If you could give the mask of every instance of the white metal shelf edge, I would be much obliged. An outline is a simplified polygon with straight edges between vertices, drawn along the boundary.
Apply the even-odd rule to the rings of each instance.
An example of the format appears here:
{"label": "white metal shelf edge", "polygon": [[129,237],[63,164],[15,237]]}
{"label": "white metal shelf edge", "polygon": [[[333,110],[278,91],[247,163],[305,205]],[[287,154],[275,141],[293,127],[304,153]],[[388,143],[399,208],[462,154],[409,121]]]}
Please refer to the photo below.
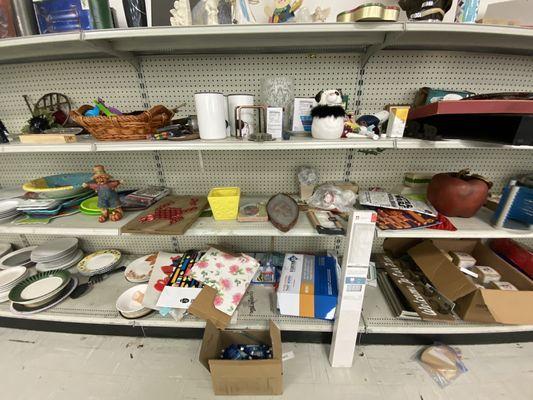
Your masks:
{"label": "white metal shelf edge", "polygon": [[339,149],[373,149],[377,148],[388,149],[502,149],[533,150],[533,146],[517,146],[486,142],[454,139],[438,141],[430,141],[412,138],[382,139],[376,141],[364,138],[352,139],[323,140],[308,138],[294,138],[288,141],[278,140],[267,142],[255,142],[232,138],[222,140],[198,140],[181,142],[177,141],[152,141],[148,140],[138,141],[96,141],[89,139],[81,139],[78,143],[62,144],[53,144],[31,145],[18,142],[12,142],[8,144],[0,145],[0,152],[9,153],[41,153],[74,152],[159,151],[192,151],[211,150],[215,151],[252,150],[316,150]]}

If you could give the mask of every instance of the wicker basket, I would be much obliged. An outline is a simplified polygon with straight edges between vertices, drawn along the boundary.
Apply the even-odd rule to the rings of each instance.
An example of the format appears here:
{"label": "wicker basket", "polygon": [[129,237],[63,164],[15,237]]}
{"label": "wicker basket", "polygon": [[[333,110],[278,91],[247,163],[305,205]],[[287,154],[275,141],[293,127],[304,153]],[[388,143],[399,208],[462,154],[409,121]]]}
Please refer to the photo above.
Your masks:
{"label": "wicker basket", "polygon": [[71,111],[70,115],[74,121],[92,134],[97,140],[104,141],[139,140],[146,140],[148,135],[155,133],[156,129],[168,125],[171,120],[173,113],[165,107],[160,105],[154,107],[137,115],[124,115],[108,117],[107,116],[89,117],[84,116],[85,112],[93,108],[93,106],[85,105],[76,110]]}

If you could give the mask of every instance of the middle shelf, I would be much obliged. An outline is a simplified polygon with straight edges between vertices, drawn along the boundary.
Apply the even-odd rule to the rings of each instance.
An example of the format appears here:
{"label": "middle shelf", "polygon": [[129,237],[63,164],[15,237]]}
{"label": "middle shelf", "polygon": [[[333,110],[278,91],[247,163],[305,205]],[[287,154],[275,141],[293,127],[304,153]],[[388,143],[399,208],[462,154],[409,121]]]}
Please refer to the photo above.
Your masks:
{"label": "middle shelf", "polygon": [[[12,222],[0,224],[0,233],[9,234],[34,234],[80,236],[108,236],[135,235],[137,234],[122,233],[122,227],[135,218],[139,216],[140,212],[127,212],[121,221],[113,222],[99,223],[96,217],[82,214],[77,214],[56,219],[47,224],[37,225],[17,225]],[[456,227],[458,231],[450,231],[422,228],[424,229],[393,230],[383,231],[376,228],[376,236],[380,238],[461,238],[506,238],[533,239],[533,231],[523,231],[499,229],[492,226],[490,222],[492,211],[482,208],[477,215],[471,218],[449,218]],[[284,233],[275,228],[270,222],[215,221],[212,217],[201,217],[185,232],[184,236],[248,236],[271,237],[327,237],[331,236],[318,233],[309,221],[305,213],[301,212],[297,223],[289,232]]]}

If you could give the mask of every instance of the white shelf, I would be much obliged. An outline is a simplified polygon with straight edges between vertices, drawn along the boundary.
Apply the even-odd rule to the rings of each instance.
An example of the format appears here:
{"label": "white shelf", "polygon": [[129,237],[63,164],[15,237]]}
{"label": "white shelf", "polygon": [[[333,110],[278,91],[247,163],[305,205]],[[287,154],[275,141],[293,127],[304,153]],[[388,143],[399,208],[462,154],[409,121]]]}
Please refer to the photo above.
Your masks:
{"label": "white shelf", "polygon": [[[205,322],[192,316],[187,316],[181,321],[177,322],[170,316],[164,317],[155,312],[144,318],[133,320],[128,320],[121,317],[115,307],[116,300],[122,292],[135,285],[127,281],[120,272],[95,285],[89,292],[77,299],[69,298],[52,309],[29,316],[18,316],[9,311],[9,302],[0,304],[0,318],[24,318],[39,321],[48,321],[66,323],[76,323],[150,327],[165,328],[201,328],[205,327]],[[282,330],[291,331],[332,332],[332,322],[323,320],[285,316],[280,315],[273,307],[275,294],[272,287],[251,285],[246,295],[239,306],[237,319],[235,324],[230,325],[229,329],[268,329],[268,320],[273,319]],[[359,330],[364,331],[362,324]]]}
{"label": "white shelf", "polygon": [[121,227],[139,215],[139,212],[126,212],[123,219],[117,222],[108,221],[104,223],[100,223],[97,216],[90,216],[80,213],[51,220],[48,224],[37,225],[33,224],[29,225],[17,225],[12,222],[0,224],[0,233],[15,234],[36,234],[57,235],[80,236],[84,235],[95,236],[116,236],[120,235]]}
{"label": "white shelf", "polygon": [[52,60],[110,54],[119,56],[154,54],[229,53],[245,53],[311,51],[362,51],[372,45],[381,46],[388,39],[382,49],[416,49],[533,54],[533,30],[519,27],[469,24],[409,22],[395,23],[364,22],[359,23],[274,24],[173,27],[156,27],[85,31],[2,39],[0,43],[0,63]]}
{"label": "white shelf", "polygon": [[[304,237],[333,237],[333,235],[323,235],[319,234],[309,221],[307,215],[301,212],[298,220],[295,226],[289,231],[285,233],[277,229],[269,222],[249,222],[227,221],[216,221],[211,217],[200,218],[186,231],[185,236],[263,236],[276,237],[280,236],[287,237],[293,236]],[[241,205],[245,203],[241,199]]]}
{"label": "white shelf", "polygon": [[435,229],[429,229],[391,230],[382,230],[376,229],[377,236],[381,238],[421,238],[425,239],[430,238],[477,238],[481,239],[488,238],[511,238],[528,239],[533,238],[533,231],[523,231],[499,229],[495,228],[489,223],[493,212],[483,207],[477,215],[471,218],[462,218],[454,217],[450,219],[457,229],[457,231],[447,231]]}
{"label": "white shelf", "polygon": [[78,143],[62,144],[48,144],[33,145],[23,144],[17,141],[0,145],[0,153],[45,153],[68,152],[117,152],[154,151],[194,151],[211,150],[215,151],[264,150],[315,150],[338,149],[473,149],[510,149],[533,150],[533,146],[517,146],[495,143],[466,140],[453,139],[438,141],[430,141],[411,138],[387,139],[373,140],[364,138],[329,140],[322,140],[310,138],[293,138],[287,141],[281,140],[266,142],[255,142],[233,138],[228,138],[224,140],[197,140],[180,142],[176,141],[150,141],[146,140],[138,141],[96,141],[89,138],[78,138]]}
{"label": "white shelf", "polygon": [[453,323],[443,322],[432,322],[417,320],[400,319],[394,316],[390,309],[388,304],[379,287],[373,287],[367,286],[364,300],[362,313],[367,333],[384,334],[425,334],[429,335],[438,334],[477,334],[498,333],[521,332],[533,332],[533,325],[512,325],[490,324],[481,324],[459,321]]}
{"label": "white shelf", "polygon": [[187,53],[220,53],[266,52],[296,50],[325,50],[330,51],[361,50],[367,46],[383,42],[388,32],[402,32],[404,28],[402,23],[367,23],[363,24],[341,23],[326,23],[312,24],[267,24],[169,27],[158,27],[110,30],[83,31],[83,40],[90,42],[107,41],[117,50],[136,54]]}
{"label": "white shelf", "polygon": [[95,151],[134,151],[157,150],[161,151],[180,150],[305,150],[318,149],[379,148],[394,148],[394,141],[391,139],[386,139],[375,141],[366,138],[350,139],[326,140],[314,139],[310,138],[292,138],[288,141],[282,140],[277,140],[266,142],[256,142],[233,138],[229,138],[222,140],[197,140],[180,142],[178,141],[135,141],[113,142],[95,142]]}

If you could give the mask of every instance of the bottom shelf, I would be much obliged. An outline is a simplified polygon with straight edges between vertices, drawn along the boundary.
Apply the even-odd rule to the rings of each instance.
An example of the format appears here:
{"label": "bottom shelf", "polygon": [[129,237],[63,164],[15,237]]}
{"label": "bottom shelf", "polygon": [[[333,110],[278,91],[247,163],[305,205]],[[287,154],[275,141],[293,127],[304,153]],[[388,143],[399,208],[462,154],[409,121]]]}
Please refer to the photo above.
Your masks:
{"label": "bottom shelf", "polygon": [[512,325],[490,324],[482,324],[460,321],[454,323],[444,322],[432,322],[417,320],[401,319],[394,316],[384,296],[379,288],[367,286],[363,306],[363,317],[365,328],[365,332],[371,334],[412,334],[433,335],[456,334],[479,334],[502,333],[533,332],[533,325]]}
{"label": "bottom shelf", "polygon": [[[182,321],[176,321],[170,316],[164,317],[155,312],[144,318],[136,320],[129,320],[121,317],[115,307],[116,300],[122,292],[134,285],[126,280],[122,274],[114,274],[95,286],[83,296],[77,299],[69,298],[52,309],[28,316],[18,316],[9,311],[9,302],[0,304],[0,318],[11,318],[70,324],[86,324],[116,326],[135,326],[139,327],[171,329],[182,328],[201,328],[205,327],[205,322],[192,316],[186,316]],[[271,318],[284,331],[311,332],[332,332],[333,322],[323,320],[285,316],[280,315],[275,308],[274,288],[254,285],[250,287],[238,310],[237,320],[229,329],[268,329],[268,322]],[[360,330],[365,329],[361,324]]]}
{"label": "bottom shelf", "polygon": [[[115,307],[116,300],[123,291],[134,285],[125,280],[123,274],[115,274],[95,286],[83,296],[75,300],[69,298],[52,309],[29,316],[20,316],[12,314],[9,309],[9,302],[0,304],[0,326],[82,333],[186,337],[188,329],[198,330],[195,336],[199,337],[206,322],[189,315],[180,321],[176,321],[169,316],[164,317],[155,312],[149,316],[136,320],[128,320],[121,317]],[[369,336],[375,335],[427,335],[479,335],[494,334],[498,335],[527,333],[529,340],[533,340],[533,325],[516,326],[512,325],[478,324],[465,322],[449,323],[399,319],[393,315],[380,289],[376,287],[367,286],[364,299],[362,316],[358,331]],[[230,325],[229,329],[267,329],[269,320],[275,321],[283,332],[301,333],[300,337],[296,335],[289,338],[298,341],[315,341],[317,337],[325,338],[333,331],[333,323],[329,321],[280,315],[275,306],[275,293],[272,287],[267,286],[251,285],[239,307],[236,320]]]}

